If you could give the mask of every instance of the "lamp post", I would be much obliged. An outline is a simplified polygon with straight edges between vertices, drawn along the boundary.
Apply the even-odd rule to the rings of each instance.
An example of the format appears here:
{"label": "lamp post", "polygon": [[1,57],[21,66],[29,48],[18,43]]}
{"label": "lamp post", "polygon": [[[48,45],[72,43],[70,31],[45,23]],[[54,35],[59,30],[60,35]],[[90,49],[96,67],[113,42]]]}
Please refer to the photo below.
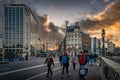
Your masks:
{"label": "lamp post", "polygon": [[102,48],[102,56],[105,56],[105,31],[106,30],[102,29],[102,43],[103,41]]}

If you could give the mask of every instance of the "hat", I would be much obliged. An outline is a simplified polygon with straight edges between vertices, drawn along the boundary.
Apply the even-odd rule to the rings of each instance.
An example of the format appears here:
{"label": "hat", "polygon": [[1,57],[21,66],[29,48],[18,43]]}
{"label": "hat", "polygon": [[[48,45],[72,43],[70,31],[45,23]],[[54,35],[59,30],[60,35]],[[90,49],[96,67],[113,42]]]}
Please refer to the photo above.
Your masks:
{"label": "hat", "polygon": [[67,52],[64,52],[64,55],[67,55]]}

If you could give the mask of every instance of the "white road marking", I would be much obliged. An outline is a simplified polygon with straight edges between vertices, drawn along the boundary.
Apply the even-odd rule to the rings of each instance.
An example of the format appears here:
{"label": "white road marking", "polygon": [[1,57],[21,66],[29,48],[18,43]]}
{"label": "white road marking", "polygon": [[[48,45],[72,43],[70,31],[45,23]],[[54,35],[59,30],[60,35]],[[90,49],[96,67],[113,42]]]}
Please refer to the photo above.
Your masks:
{"label": "white road marking", "polygon": [[[38,74],[27,79],[25,80],[30,80],[41,76],[47,74],[47,72],[42,72],[44,73]],[[52,70],[54,71],[60,69],[62,67],[58,67],[54,69]]]}
{"label": "white road marking", "polygon": [[[40,67],[45,66],[45,64],[41,64],[43,65],[39,65],[31,67],[20,69],[11,71],[0,73],[0,77],[2,75],[4,75],[17,72],[27,70]],[[54,63],[60,63],[58,61]]]}

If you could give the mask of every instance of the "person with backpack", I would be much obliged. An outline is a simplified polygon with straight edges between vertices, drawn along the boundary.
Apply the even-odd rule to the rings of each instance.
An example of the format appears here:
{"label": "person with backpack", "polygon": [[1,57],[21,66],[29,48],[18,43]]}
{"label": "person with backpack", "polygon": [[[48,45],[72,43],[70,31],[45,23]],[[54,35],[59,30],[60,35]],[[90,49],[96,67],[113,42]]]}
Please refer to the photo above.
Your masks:
{"label": "person with backpack", "polygon": [[63,65],[62,70],[62,79],[64,74],[64,70],[66,67],[66,72],[68,76],[69,74],[69,69],[68,71],[69,63],[69,57],[67,52],[64,52],[64,55],[62,57],[62,67]]}
{"label": "person with backpack", "polygon": [[87,74],[88,70],[88,68],[85,68],[85,66],[87,62],[87,57],[85,53],[80,52],[79,59],[78,57],[80,67],[79,70],[79,75],[80,79],[84,80],[84,76]]}
{"label": "person with backpack", "polygon": [[55,65],[54,64],[54,62],[52,57],[49,53],[47,57],[46,56],[45,64],[47,64],[48,71],[46,77],[50,76],[49,75],[49,72],[51,72],[51,77],[53,73],[53,72],[51,68],[51,64]]}
{"label": "person with backpack", "polygon": [[87,62],[87,57],[85,53],[80,52],[79,58],[79,62],[80,68],[83,68]]}

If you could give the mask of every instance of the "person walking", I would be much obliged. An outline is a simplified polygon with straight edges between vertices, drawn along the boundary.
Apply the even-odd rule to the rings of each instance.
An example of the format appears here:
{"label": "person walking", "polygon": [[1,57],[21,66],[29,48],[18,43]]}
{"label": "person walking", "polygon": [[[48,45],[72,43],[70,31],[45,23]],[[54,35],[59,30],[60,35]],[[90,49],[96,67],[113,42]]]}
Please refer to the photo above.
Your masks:
{"label": "person walking", "polygon": [[93,54],[91,52],[89,55],[89,64],[92,65],[93,58]]}
{"label": "person walking", "polygon": [[69,69],[68,71],[69,63],[69,57],[67,52],[64,52],[64,55],[62,57],[62,67],[63,65],[62,70],[62,79],[64,74],[64,70],[66,67],[66,72],[68,76],[69,74]]}
{"label": "person walking", "polygon": [[49,72],[51,72],[51,76],[52,76],[53,72],[51,68],[51,64],[55,65],[54,64],[54,62],[52,57],[51,54],[48,54],[47,58],[46,56],[45,64],[47,64],[48,71],[46,77],[50,76],[49,75]]}
{"label": "person walking", "polygon": [[85,53],[80,52],[79,59],[78,58],[79,62],[80,68],[84,68],[86,63],[87,63],[87,57]]}
{"label": "person walking", "polygon": [[85,80],[84,76],[87,75],[88,69],[89,68],[85,68],[85,66],[87,62],[87,57],[85,53],[80,52],[79,59],[78,58],[79,62],[79,66],[80,64],[79,70],[79,74],[80,80]]}
{"label": "person walking", "polygon": [[87,56],[87,62],[89,65],[89,54],[85,55]]}
{"label": "person walking", "polygon": [[96,53],[93,55],[94,63],[96,63],[96,61],[97,57],[98,57]]}
{"label": "person walking", "polygon": [[62,65],[62,54],[60,54],[59,56],[59,60],[61,67]]}
{"label": "person walking", "polygon": [[74,56],[72,55],[71,63],[73,64],[73,69],[75,70],[76,65],[77,61],[77,59],[76,55]]}

